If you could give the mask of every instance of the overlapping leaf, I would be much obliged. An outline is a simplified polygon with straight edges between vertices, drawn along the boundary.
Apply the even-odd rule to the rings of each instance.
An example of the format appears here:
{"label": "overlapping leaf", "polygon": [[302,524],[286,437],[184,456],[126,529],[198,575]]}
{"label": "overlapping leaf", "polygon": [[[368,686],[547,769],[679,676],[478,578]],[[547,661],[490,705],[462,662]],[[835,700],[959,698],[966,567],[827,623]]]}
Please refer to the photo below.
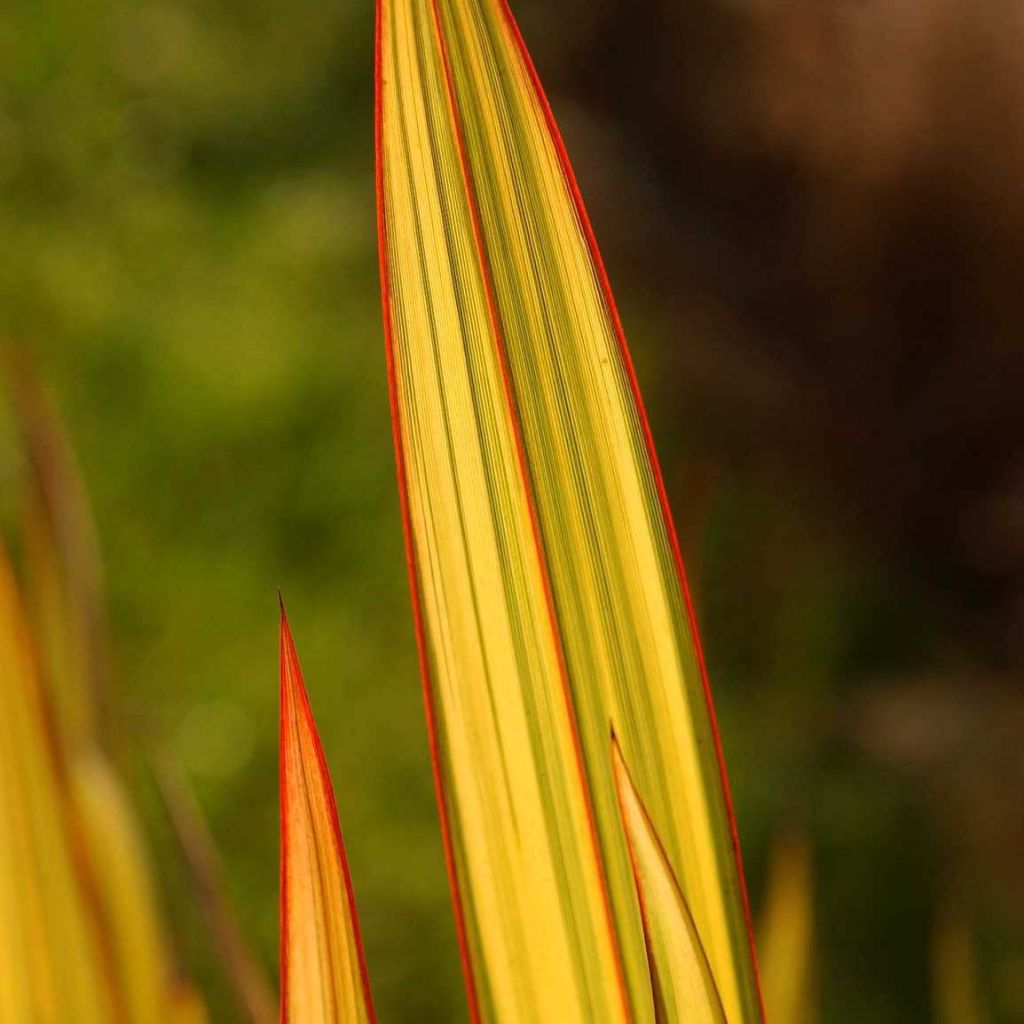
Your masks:
{"label": "overlapping leaf", "polygon": [[612,724],[692,914],[730,1021],[740,1024],[761,1018],[742,883],[716,734],[675,537],[628,354],[590,229],[551,116],[510,15],[501,0],[381,0],[378,6],[378,183],[382,278],[399,470],[438,784],[474,1014],[507,1022],[652,1019],[653,1009],[644,942],[606,742]]}
{"label": "overlapping leaf", "polygon": [[294,643],[282,606],[280,649],[281,703],[280,780],[281,800],[281,1021],[293,1024],[373,1024],[375,1018],[368,983],[352,888],[335,806],[334,795],[309,703]]}
{"label": "overlapping leaf", "polygon": [[135,811],[103,748],[98,693],[105,675],[98,562],[87,503],[59,422],[25,362],[11,361],[9,378],[29,468],[22,537],[25,614],[9,567],[3,563],[2,656],[0,663],[0,733],[0,794],[4,865],[0,952],[13,958],[0,960],[0,1023],[74,1020],[153,1024],[175,1018],[178,1006],[202,1007],[186,986],[175,981],[156,900],[149,861]]}
{"label": "overlapping leaf", "polygon": [[624,832],[626,836],[643,925],[653,992],[655,1018],[658,1024],[725,1024],[725,1017],[709,964],[691,915],[659,838],[631,779],[617,742],[612,738],[613,768]]}

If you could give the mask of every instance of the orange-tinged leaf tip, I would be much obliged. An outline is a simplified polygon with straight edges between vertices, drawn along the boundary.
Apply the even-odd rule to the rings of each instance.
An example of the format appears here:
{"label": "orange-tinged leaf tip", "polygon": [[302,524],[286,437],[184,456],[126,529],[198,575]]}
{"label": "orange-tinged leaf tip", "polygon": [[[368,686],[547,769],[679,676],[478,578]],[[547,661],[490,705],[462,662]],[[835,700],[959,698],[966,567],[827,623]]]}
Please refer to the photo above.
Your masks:
{"label": "orange-tinged leaf tip", "polygon": [[334,795],[284,607],[281,600],[280,657],[281,716],[280,761],[281,855],[281,1021],[293,1024],[370,1024],[375,1021],[351,880],[337,816]]}
{"label": "orange-tinged leaf tip", "polygon": [[726,1018],[706,954],[689,908],[653,823],[631,778],[620,747],[612,729],[611,750],[616,790],[643,924],[656,1020],[661,1024],[725,1024]]}

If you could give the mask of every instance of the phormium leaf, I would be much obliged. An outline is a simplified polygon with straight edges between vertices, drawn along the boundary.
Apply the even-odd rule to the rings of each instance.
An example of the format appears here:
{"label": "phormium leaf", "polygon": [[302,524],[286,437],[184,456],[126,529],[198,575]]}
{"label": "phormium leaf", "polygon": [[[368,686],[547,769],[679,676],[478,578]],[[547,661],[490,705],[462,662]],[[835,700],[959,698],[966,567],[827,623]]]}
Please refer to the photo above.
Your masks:
{"label": "phormium leaf", "polygon": [[351,881],[340,830],[331,782],[301,672],[298,658],[282,602],[280,636],[281,945],[281,1024],[371,1024],[375,1021]]}
{"label": "phormium leaf", "polygon": [[379,0],[377,42],[378,213],[383,303],[398,471],[438,794],[473,1016],[512,1022],[653,1019],[645,942],[607,744],[611,722],[696,923],[731,1024],[755,1024],[761,1013],[742,875],[720,748],[676,538],[642,403],[607,279],[557,129],[511,15],[502,0]]}

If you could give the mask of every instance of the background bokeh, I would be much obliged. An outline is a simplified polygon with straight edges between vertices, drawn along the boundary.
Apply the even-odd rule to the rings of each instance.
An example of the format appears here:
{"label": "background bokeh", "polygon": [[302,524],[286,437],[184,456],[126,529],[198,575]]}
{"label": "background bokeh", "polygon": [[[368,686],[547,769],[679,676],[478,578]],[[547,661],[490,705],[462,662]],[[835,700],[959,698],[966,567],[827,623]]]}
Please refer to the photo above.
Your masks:
{"label": "background bokeh", "polygon": [[[519,0],[514,5],[566,136],[633,345],[696,594],[756,912],[775,836],[798,829],[813,848],[822,1022],[917,1022],[931,1016],[934,921],[953,911],[973,931],[986,1010],[994,1022],[1024,1021],[1024,401],[1024,68],[1024,18],[1013,0]],[[153,790],[147,762],[172,751],[194,784],[225,863],[232,902],[268,973],[275,971],[277,935],[276,588],[283,589],[333,772],[382,1020],[430,1022],[465,1018],[429,767],[398,514],[377,290],[372,159],[372,9],[368,0],[6,0],[0,12],[0,334],[30,352],[61,407],[93,503],[105,564],[116,687],[114,733],[149,824],[182,963],[208,993],[215,1021],[240,1019]],[[0,510],[11,523],[23,463],[10,428],[0,427]]]}

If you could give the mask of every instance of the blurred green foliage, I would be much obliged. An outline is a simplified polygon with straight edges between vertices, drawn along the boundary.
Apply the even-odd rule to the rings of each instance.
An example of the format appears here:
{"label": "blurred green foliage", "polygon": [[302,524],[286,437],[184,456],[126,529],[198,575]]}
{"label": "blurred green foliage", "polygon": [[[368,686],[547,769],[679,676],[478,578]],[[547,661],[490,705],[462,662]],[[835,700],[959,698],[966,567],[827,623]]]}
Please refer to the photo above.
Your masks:
{"label": "blurred green foliage", "polygon": [[[118,691],[116,733],[148,815],[184,965],[209,993],[213,1020],[237,1020],[237,1010],[200,920],[144,765],[171,750],[193,780],[228,868],[232,900],[268,971],[277,970],[276,588],[284,593],[334,778],[381,1019],[422,1023],[463,1019],[465,1011],[430,772],[398,514],[378,298],[372,165],[372,4],[322,0],[6,0],[0,21],[0,333],[30,349],[59,398],[94,504],[105,559]],[[769,841],[790,820],[807,828],[817,852],[824,1022],[918,1022],[928,1016],[928,952],[932,913],[947,878],[935,793],[872,751],[856,699],[863,681],[962,671],[972,660],[947,629],[950,612],[911,574],[848,538],[767,465],[707,470],[708,416],[680,413],[664,366],[678,326],[649,306],[606,248],[644,383],[694,582],[756,908]],[[5,425],[0,458],[4,514],[13,515],[20,457]]]}

